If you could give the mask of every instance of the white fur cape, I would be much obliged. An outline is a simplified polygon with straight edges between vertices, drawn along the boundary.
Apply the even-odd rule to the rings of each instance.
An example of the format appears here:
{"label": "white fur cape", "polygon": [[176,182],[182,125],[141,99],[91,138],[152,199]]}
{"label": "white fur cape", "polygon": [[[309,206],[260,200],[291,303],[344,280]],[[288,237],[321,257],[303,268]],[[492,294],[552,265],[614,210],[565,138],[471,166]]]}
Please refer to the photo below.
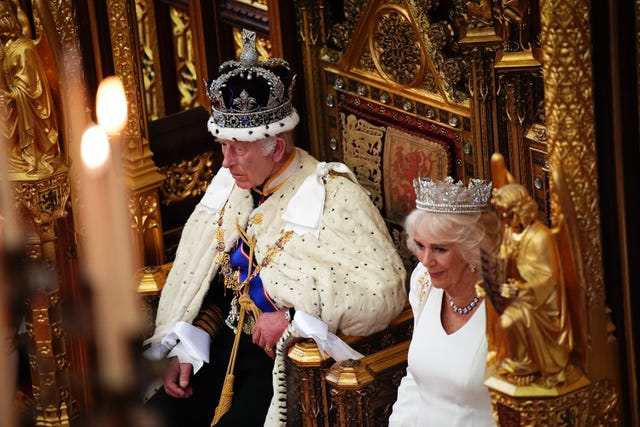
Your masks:
{"label": "white fur cape", "polygon": [[[383,329],[403,308],[406,298],[404,287],[406,273],[381,216],[364,189],[352,180],[341,175],[329,174],[331,168],[319,168],[319,162],[302,150],[297,150],[297,169],[287,181],[261,205],[254,209],[250,192],[229,184],[229,172],[223,169],[216,175],[208,191],[220,206],[224,206],[222,224],[226,251],[231,250],[238,238],[236,223],[246,229],[248,234],[257,238],[255,257],[259,264],[288,225],[282,217],[291,199],[296,196],[306,179],[321,171],[320,182],[324,184],[324,201],[317,234],[296,232],[260,273],[265,290],[278,306],[295,308],[317,317],[327,323],[330,331],[354,335],[367,335]],[[216,238],[221,209],[199,203],[185,225],[174,263],[160,298],[154,334],[144,344],[157,345],[177,321],[193,322],[214,275],[218,272]],[[280,386],[276,386],[267,425],[281,424],[274,412]],[[273,374],[280,368],[277,362]]]}

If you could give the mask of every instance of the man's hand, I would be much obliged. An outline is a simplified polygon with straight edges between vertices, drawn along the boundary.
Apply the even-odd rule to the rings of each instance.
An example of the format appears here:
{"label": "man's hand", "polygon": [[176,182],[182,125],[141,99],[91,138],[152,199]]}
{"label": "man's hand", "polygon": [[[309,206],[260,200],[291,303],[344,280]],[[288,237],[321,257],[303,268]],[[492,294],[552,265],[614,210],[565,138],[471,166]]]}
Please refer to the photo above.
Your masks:
{"label": "man's hand", "polygon": [[193,366],[189,363],[180,363],[177,357],[172,357],[169,367],[164,377],[164,388],[167,395],[176,398],[189,398],[193,393],[193,388],[189,385]]}
{"label": "man's hand", "polygon": [[288,320],[285,317],[285,313],[286,309],[278,311],[263,313],[257,320],[252,332],[253,342],[264,349],[272,358],[275,357],[274,348],[280,338],[289,324]]}

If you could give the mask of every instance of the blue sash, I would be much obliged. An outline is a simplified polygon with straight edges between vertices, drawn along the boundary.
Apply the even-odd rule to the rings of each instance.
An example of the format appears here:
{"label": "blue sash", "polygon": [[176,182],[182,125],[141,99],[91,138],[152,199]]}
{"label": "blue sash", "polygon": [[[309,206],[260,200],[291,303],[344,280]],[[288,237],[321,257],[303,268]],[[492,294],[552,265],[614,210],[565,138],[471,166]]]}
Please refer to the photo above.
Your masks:
{"label": "blue sash", "polygon": [[[251,278],[249,282],[249,295],[256,305],[263,312],[272,312],[278,310],[275,306],[264,289],[259,274]],[[241,239],[235,250],[231,253],[230,260],[230,265],[239,272],[239,283],[241,283],[247,278],[249,262],[249,255],[246,247]],[[252,272],[257,266],[253,261]],[[238,294],[242,295],[242,290],[240,290]]]}

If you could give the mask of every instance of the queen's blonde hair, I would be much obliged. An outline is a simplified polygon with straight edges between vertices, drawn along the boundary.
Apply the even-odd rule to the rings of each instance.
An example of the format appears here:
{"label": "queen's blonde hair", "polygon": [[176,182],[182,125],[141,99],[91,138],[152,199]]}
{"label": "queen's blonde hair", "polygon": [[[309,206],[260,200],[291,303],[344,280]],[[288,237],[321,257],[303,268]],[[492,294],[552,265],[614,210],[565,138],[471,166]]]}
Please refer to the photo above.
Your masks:
{"label": "queen's blonde hair", "polygon": [[415,209],[406,218],[404,222],[404,228],[408,238],[407,243],[408,248],[416,255],[417,249],[414,239],[417,233],[428,235],[443,243],[456,245],[465,261],[470,264],[480,266],[481,262],[480,249],[490,252],[497,250],[500,237],[500,226],[498,217],[495,211],[488,209],[481,212],[469,213],[436,213]]}

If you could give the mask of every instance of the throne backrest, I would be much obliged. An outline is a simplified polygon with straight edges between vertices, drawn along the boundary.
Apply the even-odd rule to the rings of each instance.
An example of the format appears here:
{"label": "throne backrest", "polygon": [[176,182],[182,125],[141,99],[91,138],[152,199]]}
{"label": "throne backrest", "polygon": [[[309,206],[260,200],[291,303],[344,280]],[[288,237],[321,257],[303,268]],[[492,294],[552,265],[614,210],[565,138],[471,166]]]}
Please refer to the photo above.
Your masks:
{"label": "throne backrest", "polygon": [[[464,76],[447,73],[445,47],[437,45],[432,38],[441,24],[428,22],[427,14],[413,7],[410,1],[393,2],[374,0],[362,4],[354,0],[345,2],[345,20],[334,23],[322,52],[318,73],[323,78],[324,100],[322,119],[329,143],[323,156],[329,160],[344,162],[352,169],[360,182],[370,193],[372,200],[382,213],[408,270],[412,269],[415,261],[407,249],[401,222],[415,206],[413,179],[419,176],[441,179],[448,175],[463,180],[476,174],[473,164],[470,100]],[[359,13],[346,13],[359,5]]]}

